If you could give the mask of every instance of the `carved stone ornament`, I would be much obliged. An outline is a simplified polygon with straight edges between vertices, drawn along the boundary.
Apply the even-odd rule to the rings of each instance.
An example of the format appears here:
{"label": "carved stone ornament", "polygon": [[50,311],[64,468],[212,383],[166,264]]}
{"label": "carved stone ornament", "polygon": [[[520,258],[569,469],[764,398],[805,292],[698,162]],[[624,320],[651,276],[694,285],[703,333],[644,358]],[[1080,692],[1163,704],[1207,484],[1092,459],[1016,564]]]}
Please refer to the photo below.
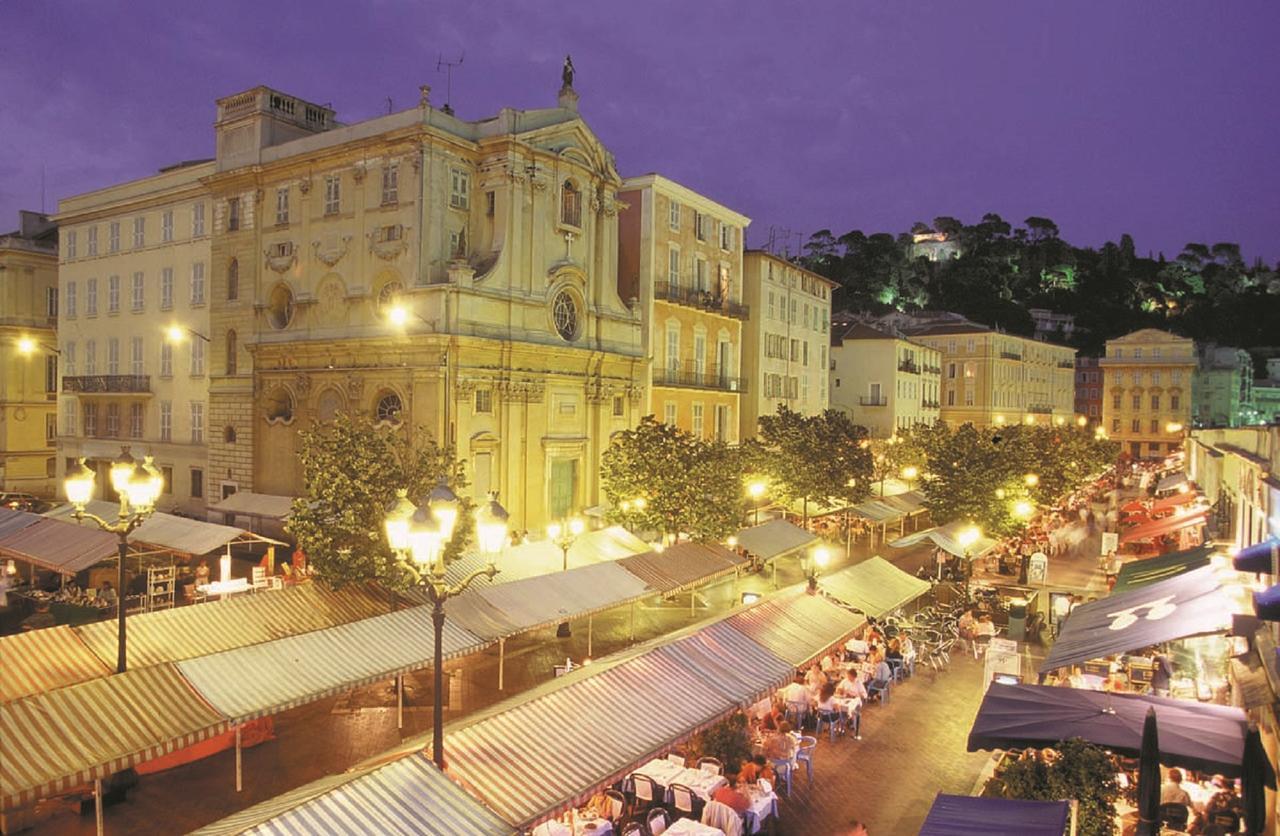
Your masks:
{"label": "carved stone ornament", "polygon": [[353,179],[358,184],[363,182],[367,173],[367,165],[363,162],[353,165]]}
{"label": "carved stone ornament", "polygon": [[329,267],[335,266],[347,253],[351,236],[347,235],[340,238],[334,238],[327,242],[315,241],[312,245],[314,254],[317,259]]}
{"label": "carved stone ornament", "polygon": [[345,388],[351,403],[356,404],[361,400],[364,387],[364,382],[363,377],[356,373],[351,373],[347,379],[345,384]]}
{"label": "carved stone ornament", "polygon": [[298,188],[301,194],[305,195],[309,193],[312,184],[310,177],[304,177],[298,181]]}
{"label": "carved stone ornament", "polygon": [[273,271],[282,274],[291,270],[297,261],[297,248],[290,243],[286,251],[275,252],[271,250],[264,251],[267,266]]}
{"label": "carved stone ornament", "polygon": [[539,177],[535,175],[530,178],[531,185],[534,190],[540,192],[545,191],[548,187],[548,180],[544,177]]}
{"label": "carved stone ornament", "polygon": [[525,378],[523,379],[502,381],[497,387],[500,394],[507,400],[516,402],[535,403],[542,403],[545,395],[545,382],[538,379]]}
{"label": "carved stone ornament", "polygon": [[294,379],[295,389],[300,396],[305,396],[309,391],[311,387],[311,377],[305,372],[299,372]]}
{"label": "carved stone ornament", "polygon": [[639,404],[643,397],[644,391],[644,387],[640,385],[632,384],[626,387],[626,393],[629,401],[633,404]]}
{"label": "carved stone ornament", "polygon": [[407,251],[408,243],[406,232],[408,227],[401,227],[398,239],[384,240],[381,236],[381,230],[374,230],[368,233],[369,251],[378,258],[389,261],[394,260]]}

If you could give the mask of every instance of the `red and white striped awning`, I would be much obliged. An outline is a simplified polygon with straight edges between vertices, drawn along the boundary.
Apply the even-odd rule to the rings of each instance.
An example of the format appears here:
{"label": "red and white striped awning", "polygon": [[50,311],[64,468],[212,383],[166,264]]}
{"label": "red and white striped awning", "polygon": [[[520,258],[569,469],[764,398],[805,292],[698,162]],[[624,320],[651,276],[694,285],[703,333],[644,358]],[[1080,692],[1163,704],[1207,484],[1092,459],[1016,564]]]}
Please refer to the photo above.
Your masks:
{"label": "red and white striped awning", "polygon": [[807,594],[803,589],[795,589],[766,600],[756,606],[728,618],[725,622],[792,665],[801,666],[813,660],[829,648],[843,641],[864,623],[864,619],[820,596]]}
{"label": "red and white striped awning", "polygon": [[0,638],[0,704],[27,696],[104,676],[110,672],[110,668],[83,643],[71,627],[62,625]]}

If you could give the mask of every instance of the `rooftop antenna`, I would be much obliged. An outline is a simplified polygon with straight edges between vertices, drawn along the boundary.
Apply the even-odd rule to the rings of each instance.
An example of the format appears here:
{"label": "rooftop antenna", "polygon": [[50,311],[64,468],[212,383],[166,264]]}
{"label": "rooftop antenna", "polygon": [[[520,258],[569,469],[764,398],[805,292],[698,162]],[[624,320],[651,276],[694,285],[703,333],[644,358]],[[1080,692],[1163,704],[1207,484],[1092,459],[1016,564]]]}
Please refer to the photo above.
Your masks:
{"label": "rooftop antenna", "polygon": [[461,66],[465,57],[465,52],[462,52],[456,61],[444,61],[442,54],[438,54],[437,69],[438,73],[443,66],[447,78],[446,85],[446,101],[442,109],[446,113],[452,115],[453,111],[451,104],[451,79],[452,69],[457,66]]}

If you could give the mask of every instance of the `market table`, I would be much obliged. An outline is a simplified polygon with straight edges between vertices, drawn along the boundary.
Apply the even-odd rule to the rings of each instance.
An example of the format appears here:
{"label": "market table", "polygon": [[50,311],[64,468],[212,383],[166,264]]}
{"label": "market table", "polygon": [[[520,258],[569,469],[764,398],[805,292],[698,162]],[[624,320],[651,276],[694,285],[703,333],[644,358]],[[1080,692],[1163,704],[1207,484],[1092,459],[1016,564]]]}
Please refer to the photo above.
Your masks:
{"label": "market table", "polygon": [[721,775],[710,774],[695,768],[680,767],[664,759],[655,759],[636,769],[635,773],[646,776],[666,790],[666,796],[670,796],[670,785],[677,784],[687,786],[704,802],[719,788],[727,784],[727,780]]}
{"label": "market table", "polygon": [[717,828],[709,826],[687,818],[681,818],[675,822],[665,832],[665,836],[724,836],[724,832]]}
{"label": "market table", "polygon": [[775,792],[763,793],[758,786],[753,784],[740,789],[750,799],[750,806],[747,811],[747,832],[752,834],[760,832],[763,826],[763,822],[771,815],[777,815],[777,796]]}

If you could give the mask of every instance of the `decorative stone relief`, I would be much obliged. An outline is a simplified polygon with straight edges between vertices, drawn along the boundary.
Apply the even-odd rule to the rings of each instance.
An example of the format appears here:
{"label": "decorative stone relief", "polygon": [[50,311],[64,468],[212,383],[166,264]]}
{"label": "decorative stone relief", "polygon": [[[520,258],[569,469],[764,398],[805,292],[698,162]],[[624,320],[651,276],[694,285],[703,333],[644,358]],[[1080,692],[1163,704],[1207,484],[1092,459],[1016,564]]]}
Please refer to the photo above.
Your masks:
{"label": "decorative stone relief", "polygon": [[367,164],[363,162],[353,165],[353,178],[356,183],[359,184],[363,182],[367,173]]}
{"label": "decorative stone relief", "polygon": [[308,373],[304,372],[299,372],[294,379],[295,388],[298,394],[305,397],[311,387],[311,379]]}
{"label": "decorative stone relief", "polygon": [[273,271],[282,274],[291,270],[297,261],[297,248],[290,242],[285,242],[287,247],[274,248],[264,251],[267,266]]}
{"label": "decorative stone relief", "polygon": [[297,185],[300,193],[304,195],[308,194],[311,189],[311,179],[309,176],[300,179]]}
{"label": "decorative stone relief", "polygon": [[357,403],[361,400],[364,388],[364,382],[363,377],[358,374],[350,374],[346,380],[345,387],[350,403]]}
{"label": "decorative stone relief", "polygon": [[331,267],[337,264],[347,253],[351,239],[351,235],[341,236],[331,236],[322,241],[315,241],[312,245],[313,251],[317,259],[326,265]]}
{"label": "decorative stone relief", "polygon": [[497,389],[500,395],[505,399],[510,401],[528,403],[542,403],[545,396],[545,382],[539,379],[526,378],[517,380],[506,380],[499,383]]}
{"label": "decorative stone relief", "polygon": [[398,237],[388,239],[383,237],[383,228],[376,229],[368,233],[369,251],[378,258],[389,261],[395,259],[407,251],[408,247],[408,237],[406,233],[409,228],[397,224]]}

